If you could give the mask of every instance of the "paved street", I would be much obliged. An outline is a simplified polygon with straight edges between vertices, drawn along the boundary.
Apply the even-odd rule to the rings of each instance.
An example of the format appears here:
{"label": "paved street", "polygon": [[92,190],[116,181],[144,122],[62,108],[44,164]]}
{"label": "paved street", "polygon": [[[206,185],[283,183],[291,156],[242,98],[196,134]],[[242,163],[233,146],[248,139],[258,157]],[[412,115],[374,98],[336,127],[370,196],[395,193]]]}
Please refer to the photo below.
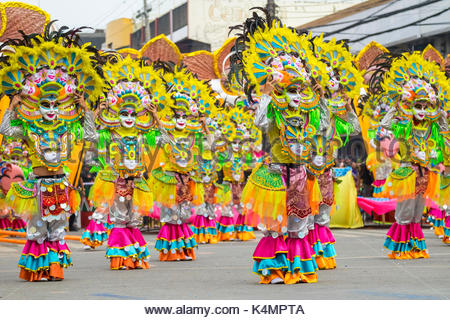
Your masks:
{"label": "paved street", "polygon": [[190,262],[160,262],[154,246],[156,234],[144,234],[151,250],[151,269],[147,270],[115,271],[109,270],[104,247],[90,252],[83,251],[81,243],[74,241],[68,242],[72,252],[73,267],[65,271],[66,279],[62,282],[50,282],[28,283],[18,278],[17,263],[22,246],[10,244],[0,244],[0,298],[5,299],[213,299],[450,299],[450,247],[442,243],[428,228],[424,229],[431,258],[426,260],[391,260],[386,257],[387,252],[382,246],[387,228],[367,228],[354,230],[333,230],[336,240],[337,259],[338,269],[318,271],[319,282],[315,284],[275,285],[259,285],[257,276],[251,273],[251,256],[257,241],[220,243],[215,245],[200,245],[197,254],[197,260]]}

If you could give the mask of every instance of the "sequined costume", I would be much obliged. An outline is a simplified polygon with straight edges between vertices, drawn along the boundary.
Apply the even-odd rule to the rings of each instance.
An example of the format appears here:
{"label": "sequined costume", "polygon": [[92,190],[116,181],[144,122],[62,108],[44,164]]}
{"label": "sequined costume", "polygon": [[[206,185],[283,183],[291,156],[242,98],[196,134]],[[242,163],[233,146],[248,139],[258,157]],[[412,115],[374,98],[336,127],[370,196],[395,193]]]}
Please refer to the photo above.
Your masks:
{"label": "sequined costume", "polygon": [[252,226],[247,224],[243,213],[242,192],[246,182],[244,173],[254,165],[251,154],[250,145],[252,142],[251,135],[253,131],[259,129],[253,129],[252,116],[246,108],[242,105],[237,104],[222,111],[223,118],[221,139],[225,142],[226,147],[220,154],[220,159],[223,175],[223,183],[231,192],[231,202],[223,208],[220,218],[217,223],[218,235],[219,241],[226,241],[234,239],[244,241],[255,239]]}
{"label": "sequined costume", "polygon": [[[138,228],[140,224],[140,216],[148,216],[153,206],[153,200],[151,187],[144,176],[146,165],[144,156],[150,152],[150,147],[155,145],[155,139],[157,132],[156,125],[157,121],[156,110],[150,111],[151,105],[160,110],[169,99],[165,92],[165,88],[156,70],[140,61],[134,60],[129,56],[123,58],[117,54],[107,54],[108,61],[103,67],[106,83],[113,85],[101,99],[105,104],[98,117],[98,128],[91,128],[86,135],[86,139],[97,143],[99,155],[99,160],[102,166],[91,189],[92,201],[97,210],[108,208],[110,220],[115,225],[109,234],[106,255],[110,262],[110,268],[116,270],[128,269],[149,268],[148,260],[150,256],[146,242]],[[93,118],[93,114],[88,112],[87,117]]]}
{"label": "sequined costume", "polygon": [[[253,88],[260,99],[254,118],[255,124],[267,135],[270,145],[270,155],[265,162],[254,169],[242,193],[242,202],[250,225],[258,225],[264,234],[257,246],[253,255],[254,265],[253,270],[265,284],[283,282],[287,284],[317,281],[317,265],[313,257],[314,253],[307,239],[309,215],[317,214],[320,195],[317,180],[308,177],[304,163],[307,153],[304,144],[304,139],[326,130],[329,125],[328,103],[318,94],[316,83],[325,88],[328,78],[325,64],[315,58],[311,44],[305,35],[301,36],[268,17],[264,19],[255,14],[240,27],[244,31],[244,35],[236,41],[236,62],[231,68],[244,88]],[[272,81],[267,91],[268,81]],[[245,78],[239,75],[245,74]]]}
{"label": "sequined costume", "polygon": [[226,188],[222,185],[218,185],[218,175],[217,173],[220,168],[216,158],[211,151],[205,151],[201,157],[198,170],[199,174],[198,176],[203,186],[204,202],[198,206],[195,207],[195,214],[191,228],[194,234],[195,241],[198,243],[209,243],[213,244],[218,242],[218,234],[216,224],[216,212],[227,202],[226,195],[227,195]]}
{"label": "sequined costume", "polygon": [[[64,279],[63,268],[71,265],[70,251],[64,239],[68,217],[79,210],[80,197],[77,191],[69,182],[63,170],[63,165],[70,159],[72,147],[75,143],[80,143],[84,131],[82,125],[84,115],[88,105],[92,104],[100,94],[103,84],[101,76],[95,68],[96,60],[96,50],[88,45],[80,46],[73,40],[74,30],[50,32],[48,25],[43,36],[37,35],[25,36],[23,41],[14,40],[8,43],[14,50],[7,49],[0,64],[1,91],[11,97],[11,106],[4,114],[0,128],[1,134],[26,141],[33,170],[26,181],[13,183],[6,197],[7,203],[17,215],[28,218],[27,233],[27,240],[19,261],[20,278],[30,281],[37,281],[43,278],[60,280]],[[88,126],[89,119],[84,118],[84,127]]]}
{"label": "sequined costume", "polygon": [[390,227],[384,246],[391,251],[388,258],[395,259],[429,258],[424,236],[420,224],[425,207],[430,207],[433,201],[439,201],[439,172],[442,168],[444,148],[448,148],[448,136],[449,132],[446,112],[449,106],[449,85],[444,73],[436,63],[426,60],[421,52],[410,53],[406,53],[395,59],[391,60],[391,65],[381,82],[384,93],[394,101],[394,106],[380,122],[380,126],[391,131],[399,142],[399,150],[401,163],[400,168],[394,171],[387,179],[382,192],[384,196],[395,198],[397,202],[395,217],[396,222]]}
{"label": "sequined costume", "polygon": [[[160,167],[156,168],[152,171],[151,178],[155,193],[155,203],[160,210],[160,220],[163,225],[158,234],[155,247],[160,253],[160,261],[196,260],[194,249],[197,245],[192,231],[188,225],[188,221],[192,214],[193,207],[203,204],[203,185],[191,177],[195,175],[194,168],[196,157],[201,153],[201,149],[210,150],[212,141],[206,130],[205,124],[200,121],[200,115],[207,115],[209,110],[214,104],[215,100],[210,95],[210,90],[207,84],[195,78],[185,69],[177,67],[173,71],[162,74],[168,88],[173,88],[170,93],[174,103],[167,105],[161,113],[161,123],[160,130],[162,134],[158,141],[163,153]],[[203,137],[206,138],[207,143],[203,146]]]}
{"label": "sequined costume", "polygon": [[330,114],[329,126],[326,133],[319,132],[305,143],[310,151],[310,156],[307,162],[307,169],[309,174],[317,178],[322,197],[317,215],[310,217],[311,221],[308,239],[314,249],[316,261],[320,269],[331,269],[336,268],[334,243],[335,239],[329,227],[330,215],[334,201],[334,183],[333,174],[331,169],[334,165],[334,160],[337,156],[337,148],[345,145],[351,135],[358,135],[361,130],[357,115],[352,107],[352,99],[359,97],[360,91],[363,86],[363,78],[360,72],[352,65],[353,57],[343,43],[337,43],[335,38],[327,42],[323,41],[323,34],[313,40],[315,54],[318,59],[325,63],[329,77],[326,89],[325,97],[327,101]]}

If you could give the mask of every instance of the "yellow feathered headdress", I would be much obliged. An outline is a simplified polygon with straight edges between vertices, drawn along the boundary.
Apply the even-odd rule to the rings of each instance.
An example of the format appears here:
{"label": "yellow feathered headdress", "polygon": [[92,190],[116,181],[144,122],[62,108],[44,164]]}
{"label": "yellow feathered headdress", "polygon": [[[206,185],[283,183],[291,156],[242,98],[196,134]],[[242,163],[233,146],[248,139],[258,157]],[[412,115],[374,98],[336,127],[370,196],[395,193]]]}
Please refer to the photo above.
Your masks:
{"label": "yellow feathered headdress", "polygon": [[119,126],[120,122],[118,116],[121,110],[126,107],[134,109],[137,115],[136,126],[140,129],[146,131],[153,125],[149,112],[150,105],[154,105],[159,110],[163,109],[166,104],[172,104],[170,95],[166,93],[166,88],[160,76],[160,72],[155,70],[150,66],[142,66],[141,62],[128,56],[122,60],[121,56],[116,55],[113,62],[108,62],[103,68],[105,76],[105,80],[111,87],[100,99],[106,99],[108,107],[100,114],[99,119],[104,126],[112,127]]}
{"label": "yellow feathered headdress", "polygon": [[39,101],[43,96],[52,95],[57,97],[59,104],[59,118],[66,121],[75,121],[82,111],[74,105],[74,96],[77,91],[83,92],[88,103],[93,105],[102,93],[103,87],[103,80],[101,74],[95,67],[97,63],[95,51],[89,44],[79,45],[73,40],[74,36],[73,31],[49,33],[49,24],[43,36],[39,35],[24,36],[22,41],[13,40],[5,42],[2,52],[3,57],[0,62],[0,92],[9,95],[21,94],[23,103],[19,105],[17,112],[23,121],[35,121],[41,118],[39,111]]}

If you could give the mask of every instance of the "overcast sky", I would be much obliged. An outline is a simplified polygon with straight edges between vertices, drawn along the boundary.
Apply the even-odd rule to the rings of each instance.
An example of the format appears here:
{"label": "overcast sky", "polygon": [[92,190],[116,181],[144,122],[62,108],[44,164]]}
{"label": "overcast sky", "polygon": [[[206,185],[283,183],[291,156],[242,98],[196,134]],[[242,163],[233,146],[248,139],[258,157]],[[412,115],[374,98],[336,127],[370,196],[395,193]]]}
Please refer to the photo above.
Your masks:
{"label": "overcast sky", "polygon": [[[109,21],[122,17],[131,18],[138,10],[142,8],[143,0],[19,0],[22,2],[38,6],[50,14],[52,20],[58,19],[57,26],[67,25],[72,28],[74,27],[87,26],[100,29],[103,29]],[[8,2],[2,0],[0,2]]]}

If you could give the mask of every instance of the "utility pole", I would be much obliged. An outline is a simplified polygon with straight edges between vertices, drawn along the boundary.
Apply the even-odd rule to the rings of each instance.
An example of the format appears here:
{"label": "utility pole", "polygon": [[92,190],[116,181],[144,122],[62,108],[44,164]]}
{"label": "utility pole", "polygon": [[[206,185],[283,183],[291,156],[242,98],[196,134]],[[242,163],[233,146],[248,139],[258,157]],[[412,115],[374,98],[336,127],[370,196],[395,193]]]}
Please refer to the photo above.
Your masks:
{"label": "utility pole", "polygon": [[277,13],[277,8],[278,6],[275,2],[275,0],[267,0],[266,8],[270,16],[275,17]]}
{"label": "utility pole", "polygon": [[148,18],[147,0],[143,0],[144,11],[143,15],[144,14],[145,38],[144,44],[145,43],[150,39],[150,30]]}

